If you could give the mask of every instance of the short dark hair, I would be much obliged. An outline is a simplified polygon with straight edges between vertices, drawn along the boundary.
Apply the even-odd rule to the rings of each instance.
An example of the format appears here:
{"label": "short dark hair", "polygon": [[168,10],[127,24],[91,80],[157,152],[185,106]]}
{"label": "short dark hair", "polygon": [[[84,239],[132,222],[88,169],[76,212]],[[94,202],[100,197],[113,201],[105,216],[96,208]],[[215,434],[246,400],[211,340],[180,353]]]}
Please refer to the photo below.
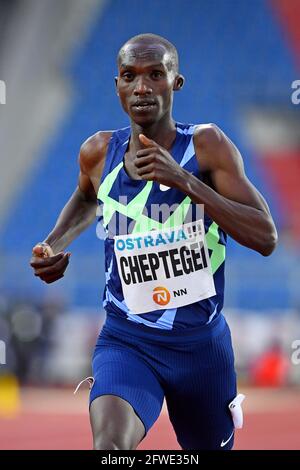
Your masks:
{"label": "short dark hair", "polygon": [[133,37],[126,41],[120,49],[118,53],[117,60],[118,64],[120,64],[121,56],[122,56],[124,47],[129,44],[141,42],[150,43],[156,42],[157,43],[162,44],[169,53],[171,58],[170,64],[168,64],[171,70],[173,68],[177,73],[179,65],[178,53],[176,47],[169,41],[165,38],[161,36],[151,33],[143,33],[145,34],[140,34]]}

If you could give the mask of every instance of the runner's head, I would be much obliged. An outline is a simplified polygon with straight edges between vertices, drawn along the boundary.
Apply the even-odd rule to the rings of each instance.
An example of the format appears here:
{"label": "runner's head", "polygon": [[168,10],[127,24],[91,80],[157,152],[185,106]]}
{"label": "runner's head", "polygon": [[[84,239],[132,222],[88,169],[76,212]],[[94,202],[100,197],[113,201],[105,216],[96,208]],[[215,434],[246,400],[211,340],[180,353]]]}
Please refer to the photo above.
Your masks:
{"label": "runner's head", "polygon": [[152,34],[141,34],[130,39],[122,46],[118,54],[118,76],[116,79],[117,91],[123,108],[132,120],[143,127],[149,126],[163,118],[171,115],[173,96],[173,92],[181,89],[184,83],[184,77],[178,73],[178,55],[175,46],[163,37]]}

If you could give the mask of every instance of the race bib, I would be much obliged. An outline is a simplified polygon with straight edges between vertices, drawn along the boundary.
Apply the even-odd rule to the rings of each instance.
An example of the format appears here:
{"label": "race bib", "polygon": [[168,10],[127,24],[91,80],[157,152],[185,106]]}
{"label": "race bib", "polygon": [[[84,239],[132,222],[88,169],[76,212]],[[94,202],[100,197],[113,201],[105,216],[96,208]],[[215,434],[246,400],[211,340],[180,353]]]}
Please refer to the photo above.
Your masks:
{"label": "race bib", "polygon": [[115,236],[114,248],[125,301],[132,314],[141,314],[156,310],[176,308],[203,300],[216,294],[215,288],[205,236],[203,220],[198,220],[173,229],[155,230],[143,233]]}

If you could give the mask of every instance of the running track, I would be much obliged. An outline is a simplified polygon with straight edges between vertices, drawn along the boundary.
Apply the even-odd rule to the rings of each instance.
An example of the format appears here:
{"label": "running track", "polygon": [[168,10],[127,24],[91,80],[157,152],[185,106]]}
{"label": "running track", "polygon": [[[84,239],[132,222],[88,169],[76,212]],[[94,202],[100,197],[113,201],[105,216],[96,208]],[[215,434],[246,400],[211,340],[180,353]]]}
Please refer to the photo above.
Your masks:
{"label": "running track", "polygon": [[[22,389],[21,395],[22,403],[21,412],[14,417],[0,419],[0,449],[91,449],[91,436],[87,411],[87,391],[82,389],[75,397],[71,390],[35,389]],[[247,397],[244,403],[245,423],[243,430],[237,431],[235,449],[300,449],[300,389],[279,390],[261,389],[248,389],[242,391]],[[179,449],[175,436],[169,423],[165,408],[159,419],[139,448],[156,450],[160,449],[171,450]]]}

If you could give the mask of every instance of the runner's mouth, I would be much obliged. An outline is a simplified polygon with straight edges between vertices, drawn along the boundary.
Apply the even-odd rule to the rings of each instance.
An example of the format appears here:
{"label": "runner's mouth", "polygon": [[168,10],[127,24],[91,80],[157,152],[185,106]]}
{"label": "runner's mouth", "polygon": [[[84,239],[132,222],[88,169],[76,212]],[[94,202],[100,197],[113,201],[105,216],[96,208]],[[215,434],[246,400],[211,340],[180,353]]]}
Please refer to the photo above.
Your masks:
{"label": "runner's mouth", "polygon": [[156,107],[156,103],[150,102],[139,102],[141,103],[136,103],[132,105],[132,107],[134,110],[141,111],[146,111],[154,109]]}

